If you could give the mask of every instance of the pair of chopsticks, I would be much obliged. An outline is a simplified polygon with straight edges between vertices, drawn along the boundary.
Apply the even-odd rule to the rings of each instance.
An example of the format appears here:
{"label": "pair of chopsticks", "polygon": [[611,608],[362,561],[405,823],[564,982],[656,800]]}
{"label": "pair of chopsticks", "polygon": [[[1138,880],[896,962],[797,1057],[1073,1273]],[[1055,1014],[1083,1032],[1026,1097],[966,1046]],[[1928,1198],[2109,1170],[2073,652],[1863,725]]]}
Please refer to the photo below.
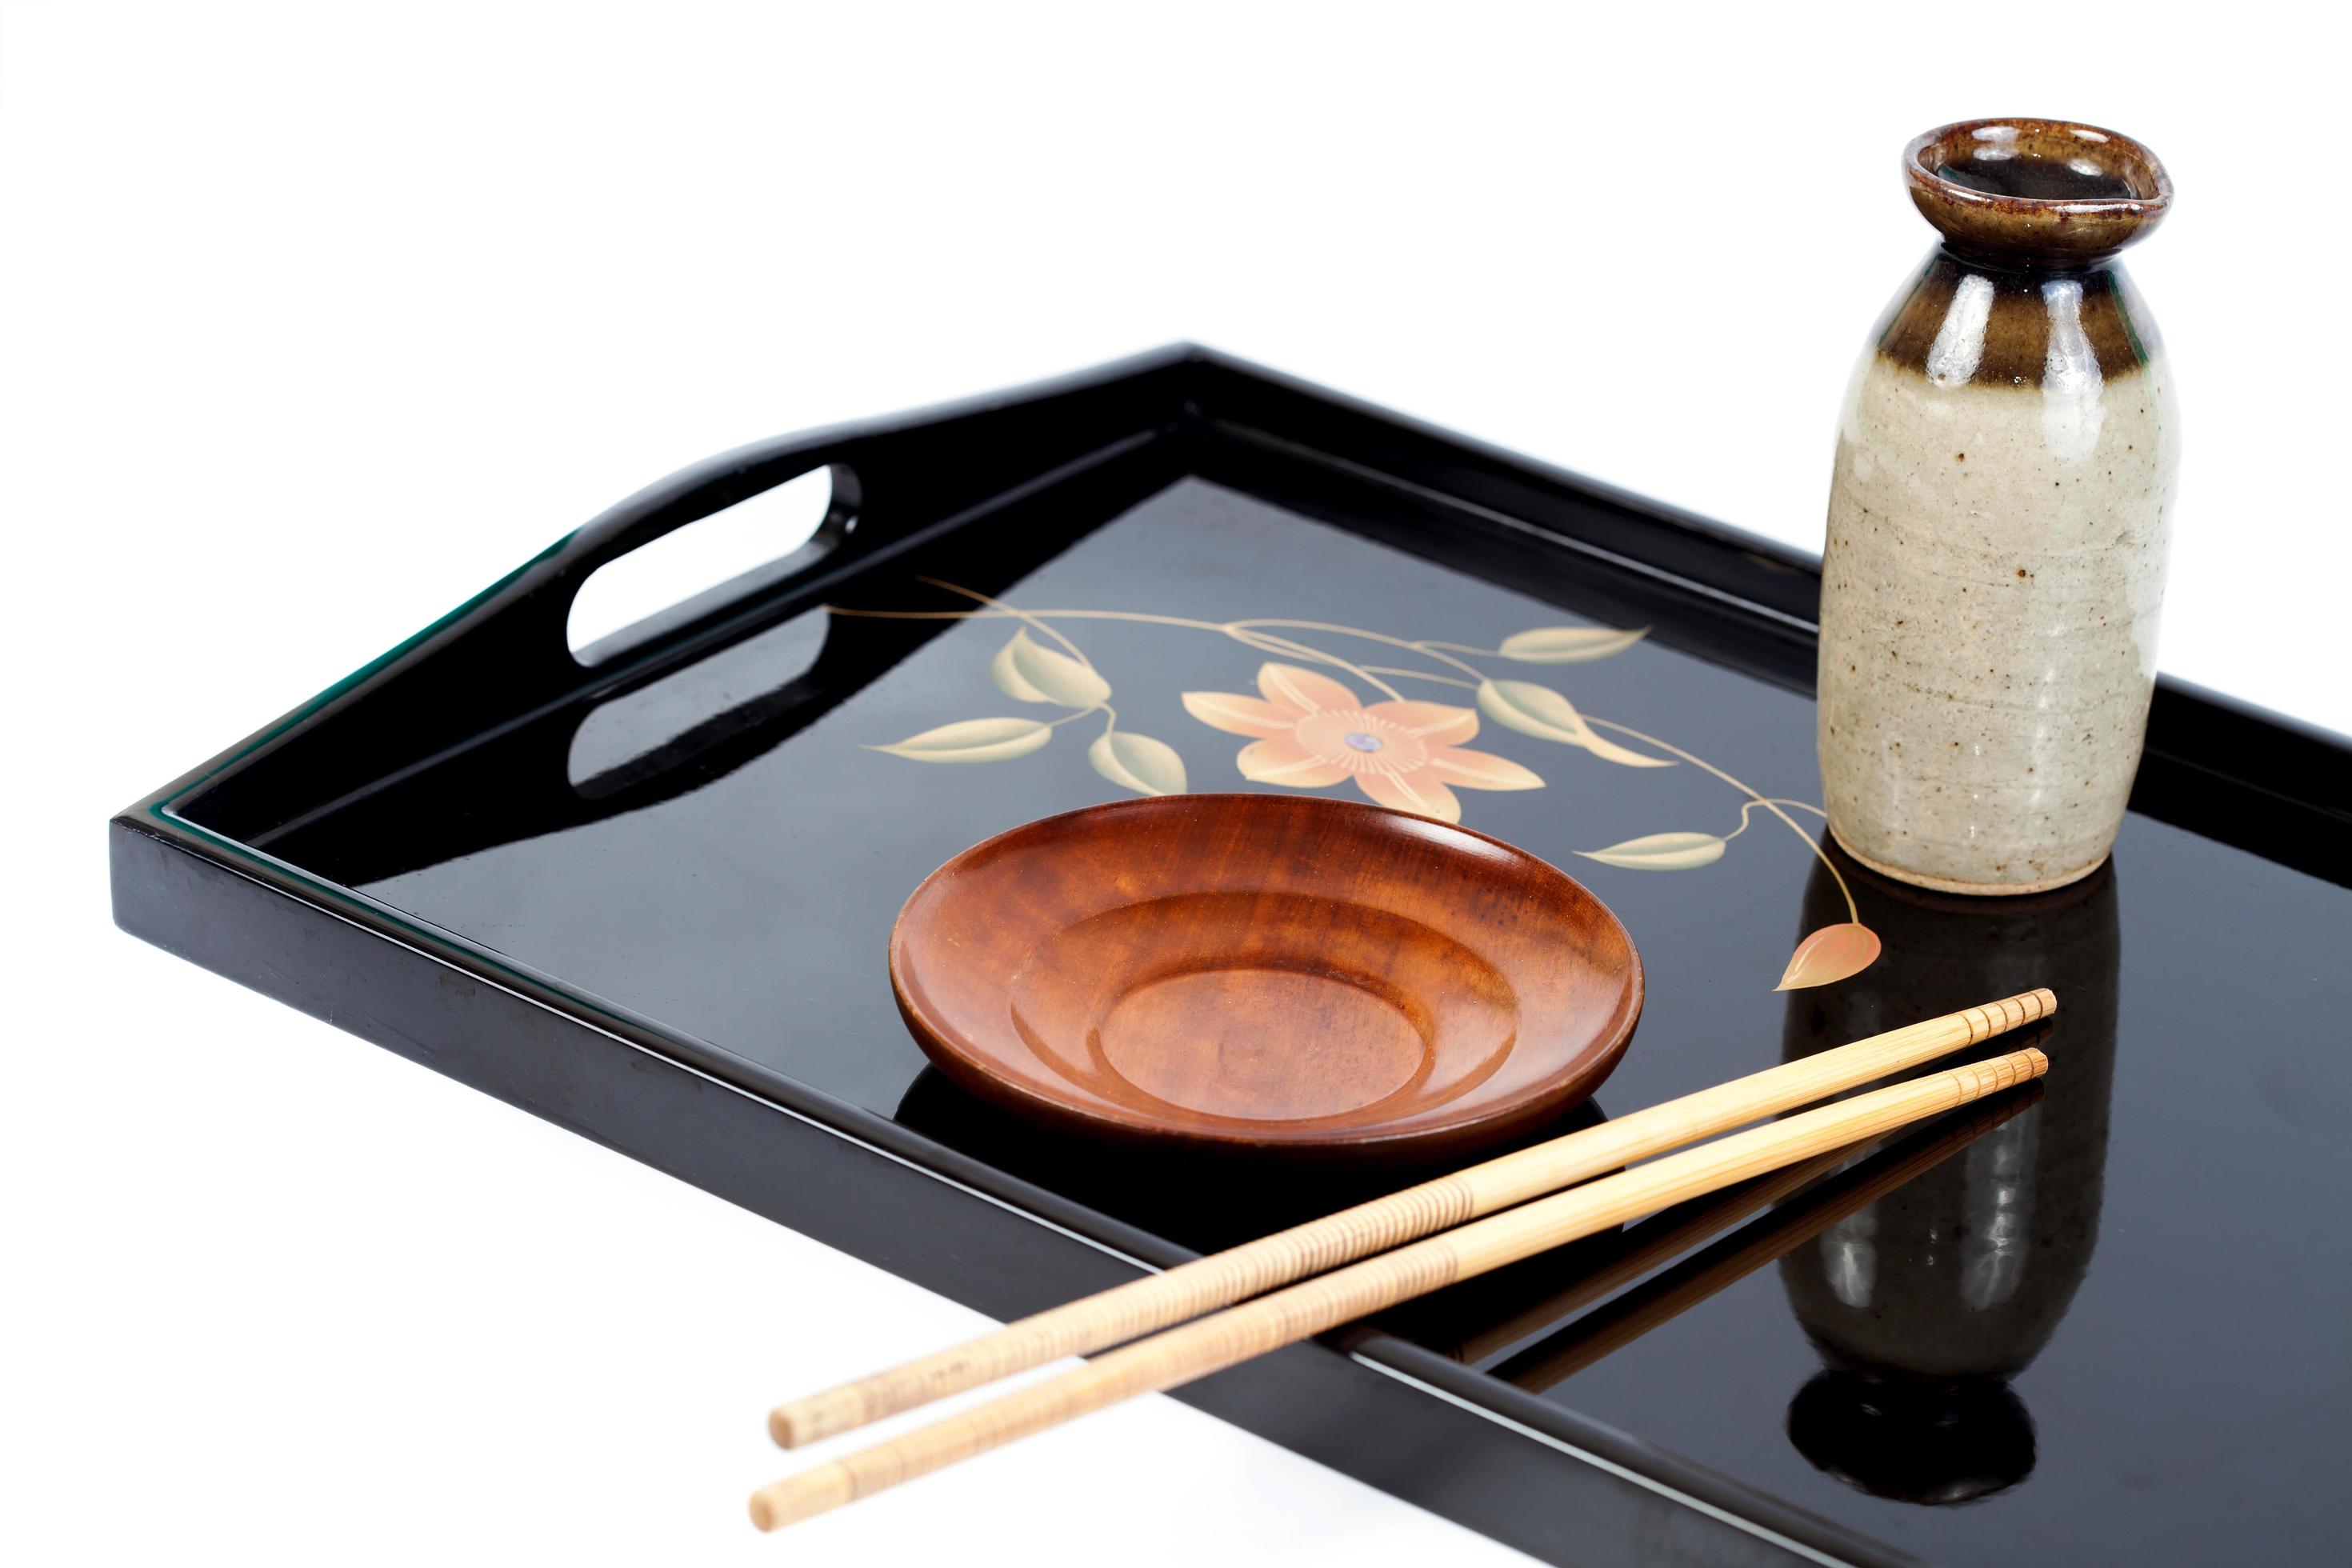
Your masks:
{"label": "pair of chopsticks", "polygon": [[2053,1013],[2056,997],[2046,988],[1940,1016],[1751,1075],[1517,1152],[1010,1324],[962,1345],[776,1408],[769,1424],[780,1445],[795,1447],[1060,1358],[1125,1345],[1077,1369],[778,1481],[751,1496],[751,1517],[761,1530],[774,1530],[1139,1394],[1169,1389],[1455,1282],[1683,1202],[1868,1139],[2043,1074],[2048,1060],[2032,1048],[1897,1084],[1690,1148],[1685,1147],[1946,1055]]}

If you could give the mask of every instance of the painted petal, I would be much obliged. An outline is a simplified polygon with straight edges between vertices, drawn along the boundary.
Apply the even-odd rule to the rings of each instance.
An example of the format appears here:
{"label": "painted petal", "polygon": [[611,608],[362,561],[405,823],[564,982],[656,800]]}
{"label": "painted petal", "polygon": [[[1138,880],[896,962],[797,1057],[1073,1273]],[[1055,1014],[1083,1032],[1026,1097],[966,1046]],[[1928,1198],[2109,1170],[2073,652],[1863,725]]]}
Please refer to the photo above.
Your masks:
{"label": "painted petal", "polygon": [[1881,953],[1881,941],[1872,930],[1858,923],[1842,923],[1823,927],[1805,938],[1797,947],[1776,990],[1787,990],[1822,985],[1847,978],[1868,967]]}
{"label": "painted petal", "polygon": [[1201,721],[1231,733],[1259,737],[1288,733],[1300,715],[1250,696],[1222,692],[1184,692],[1181,699],[1186,710]]}
{"label": "painted petal", "polygon": [[1344,765],[1320,759],[1286,734],[1253,742],[1239,752],[1236,763],[1242,774],[1252,781],[1301,788],[1319,787],[1340,782],[1349,774]]}
{"label": "painted petal", "polygon": [[1450,822],[1458,823],[1462,815],[1459,800],[1444,784],[1438,781],[1428,768],[1421,769],[1410,775],[1368,773],[1354,775],[1360,786],[1375,803]]}
{"label": "painted petal", "polygon": [[1482,752],[1458,748],[1437,749],[1429,760],[1429,769],[1454,786],[1495,790],[1522,790],[1544,787],[1544,780],[1530,770],[1507,758]]}
{"label": "painted petal", "polygon": [[1362,706],[1355,693],[1336,679],[1299,667],[1270,662],[1261,667],[1258,677],[1259,688],[1268,700],[1289,709],[1298,717],[1309,712],[1359,710]]}
{"label": "painted petal", "polygon": [[1480,723],[1475,710],[1427,701],[1393,700],[1375,704],[1365,710],[1370,715],[1399,724],[1433,747],[1456,744],[1475,737]]}

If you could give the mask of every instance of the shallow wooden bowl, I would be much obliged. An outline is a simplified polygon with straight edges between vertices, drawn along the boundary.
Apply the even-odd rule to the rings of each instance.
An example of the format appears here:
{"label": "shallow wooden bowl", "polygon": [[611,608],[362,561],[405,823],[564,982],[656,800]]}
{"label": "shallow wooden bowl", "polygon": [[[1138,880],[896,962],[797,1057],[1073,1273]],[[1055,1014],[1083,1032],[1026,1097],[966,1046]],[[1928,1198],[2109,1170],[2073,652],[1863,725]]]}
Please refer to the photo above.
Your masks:
{"label": "shallow wooden bowl", "polygon": [[1459,826],[1378,807],[1314,797],[1236,793],[1129,800],[1041,820],[985,841],[940,868],[908,900],[893,931],[889,964],[900,1009],[927,1055],[966,1089],[1024,1114],[1087,1132],[1234,1152],[1414,1157],[1499,1140],[1589,1096],[1622,1057],[1642,1009],[1641,963],[1621,922],[1577,881],[1527,853]]}

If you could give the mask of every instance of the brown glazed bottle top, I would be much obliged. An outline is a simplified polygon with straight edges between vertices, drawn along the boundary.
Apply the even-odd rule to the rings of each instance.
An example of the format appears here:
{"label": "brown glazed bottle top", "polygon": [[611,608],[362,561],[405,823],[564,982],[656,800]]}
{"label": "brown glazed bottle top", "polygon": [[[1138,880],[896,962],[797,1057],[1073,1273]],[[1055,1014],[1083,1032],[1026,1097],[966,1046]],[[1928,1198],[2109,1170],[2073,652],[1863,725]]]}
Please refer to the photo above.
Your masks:
{"label": "brown glazed bottle top", "polygon": [[1966,121],[1928,132],[1909,142],[1902,155],[1906,183],[1915,205],[1957,252],[1990,260],[2060,266],[2085,263],[2118,251],[2154,229],[2169,207],[2173,187],[2158,159],[2144,145],[2117,132],[2066,121],[2022,118]]}

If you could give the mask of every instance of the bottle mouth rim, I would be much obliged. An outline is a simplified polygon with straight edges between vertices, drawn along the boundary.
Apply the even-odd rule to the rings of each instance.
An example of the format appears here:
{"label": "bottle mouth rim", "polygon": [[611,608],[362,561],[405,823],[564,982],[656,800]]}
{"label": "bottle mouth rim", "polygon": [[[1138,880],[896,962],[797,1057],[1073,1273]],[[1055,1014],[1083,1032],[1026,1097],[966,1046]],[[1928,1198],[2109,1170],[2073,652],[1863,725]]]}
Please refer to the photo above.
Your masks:
{"label": "bottle mouth rim", "polygon": [[1910,195],[1922,214],[1962,250],[2042,258],[2089,258],[2114,252],[2145,236],[2168,212],[2174,190],[2169,177],[2158,157],[2137,140],[2106,129],[2070,121],[2005,117],[1958,121],[1921,133],[1905,147],[1901,164]]}

